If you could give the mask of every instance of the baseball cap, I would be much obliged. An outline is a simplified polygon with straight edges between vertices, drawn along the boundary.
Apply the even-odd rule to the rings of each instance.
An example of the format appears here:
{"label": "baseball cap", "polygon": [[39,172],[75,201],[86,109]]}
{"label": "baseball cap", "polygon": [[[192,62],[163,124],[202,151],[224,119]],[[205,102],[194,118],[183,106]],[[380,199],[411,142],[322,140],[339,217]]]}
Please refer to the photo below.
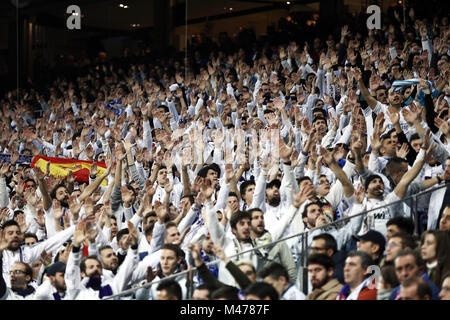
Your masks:
{"label": "baseball cap", "polygon": [[59,262],[56,262],[46,269],[47,275],[49,276],[53,276],[58,272],[65,272],[66,268],[66,264],[62,262],[58,261]]}
{"label": "baseball cap", "polygon": [[362,240],[366,241],[370,241],[379,245],[380,245],[381,249],[380,251],[382,252],[384,250],[386,241],[384,236],[379,232],[375,230],[370,229],[368,232],[363,235],[354,235],[353,237],[358,241]]}

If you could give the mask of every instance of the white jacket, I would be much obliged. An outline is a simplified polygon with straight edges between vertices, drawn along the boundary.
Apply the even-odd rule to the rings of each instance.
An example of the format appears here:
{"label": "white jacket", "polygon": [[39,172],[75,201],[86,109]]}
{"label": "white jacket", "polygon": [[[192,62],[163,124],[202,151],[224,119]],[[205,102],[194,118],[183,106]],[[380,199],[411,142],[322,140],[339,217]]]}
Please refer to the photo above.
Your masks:
{"label": "white jacket", "polygon": [[112,281],[102,281],[100,290],[93,290],[89,285],[90,277],[85,277],[82,281],[81,278],[80,263],[82,254],[81,250],[70,253],[66,269],[65,280],[67,287],[67,298],[70,300],[95,300],[102,299],[103,297],[117,294],[123,291],[131,279],[134,266],[137,264],[138,257],[137,256],[137,250],[129,249],[126,257],[118,272]]}
{"label": "white jacket", "polygon": [[43,251],[50,252],[56,252],[63,243],[71,238],[75,229],[75,225],[74,225],[63,231],[58,232],[52,237],[43,242],[37,243],[31,246],[24,245],[20,246],[18,250],[14,251],[6,250],[3,251],[2,258],[3,263],[2,267],[3,273],[3,277],[8,287],[10,286],[10,278],[9,273],[12,265],[17,262],[23,262],[31,264],[33,262],[40,259],[40,256]]}

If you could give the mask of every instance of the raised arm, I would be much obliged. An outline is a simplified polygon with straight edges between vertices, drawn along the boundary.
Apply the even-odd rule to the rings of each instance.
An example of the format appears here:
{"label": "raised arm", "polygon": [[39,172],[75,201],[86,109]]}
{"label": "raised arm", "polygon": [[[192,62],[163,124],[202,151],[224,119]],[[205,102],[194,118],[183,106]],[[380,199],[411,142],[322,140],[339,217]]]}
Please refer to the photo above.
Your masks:
{"label": "raised arm", "polygon": [[340,181],[342,185],[344,190],[344,194],[346,198],[350,198],[353,194],[354,193],[354,189],[353,185],[343,170],[339,165],[335,159],[334,156],[336,152],[336,148],[331,152],[327,150],[321,146],[320,149],[323,159],[328,165],[329,169],[332,170],[338,180]]}
{"label": "raised arm", "polygon": [[362,77],[361,72],[358,68],[354,68],[354,76],[357,81],[357,83],[361,93],[371,109],[374,110],[378,102],[374,97],[372,97],[369,91],[364,83]]}
{"label": "raised arm", "polygon": [[87,198],[87,197],[91,196],[93,192],[97,189],[105,178],[110,174],[113,164],[112,160],[109,160],[107,164],[107,168],[103,173],[101,176],[97,177],[95,181],[84,189],[82,193],[77,199],[81,202]]}
{"label": "raised arm", "polygon": [[412,168],[404,174],[400,181],[394,189],[394,193],[401,199],[405,196],[407,189],[410,184],[417,176],[420,172],[423,166],[432,155],[434,151],[435,147],[434,143],[430,145],[431,137],[429,128],[422,142],[421,148],[426,150],[424,157],[416,160],[416,162]]}

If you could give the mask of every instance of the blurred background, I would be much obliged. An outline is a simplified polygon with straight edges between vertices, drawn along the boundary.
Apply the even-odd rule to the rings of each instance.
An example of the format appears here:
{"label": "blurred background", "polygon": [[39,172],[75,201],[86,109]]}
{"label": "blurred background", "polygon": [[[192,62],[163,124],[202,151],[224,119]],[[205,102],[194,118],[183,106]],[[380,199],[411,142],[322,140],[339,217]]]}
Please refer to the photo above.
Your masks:
{"label": "blurred background", "polygon": [[[33,82],[45,81],[62,72],[72,72],[73,67],[80,67],[125,56],[194,55],[195,51],[209,50],[212,43],[220,43],[220,48],[225,51],[236,45],[243,47],[254,45],[259,38],[274,44],[295,40],[300,44],[318,37],[334,36],[339,41],[340,30],[337,26],[347,23],[358,26],[364,32],[367,17],[366,8],[374,3],[382,8],[382,26],[393,19],[393,10],[401,11],[414,5],[417,17],[434,12],[448,13],[449,0],[430,0],[426,1],[408,0],[404,3],[400,0],[299,0],[295,1],[243,0],[67,0],[0,0],[0,93]],[[78,5],[81,10],[81,30],[67,30],[66,21],[69,16],[66,12],[68,5]]]}

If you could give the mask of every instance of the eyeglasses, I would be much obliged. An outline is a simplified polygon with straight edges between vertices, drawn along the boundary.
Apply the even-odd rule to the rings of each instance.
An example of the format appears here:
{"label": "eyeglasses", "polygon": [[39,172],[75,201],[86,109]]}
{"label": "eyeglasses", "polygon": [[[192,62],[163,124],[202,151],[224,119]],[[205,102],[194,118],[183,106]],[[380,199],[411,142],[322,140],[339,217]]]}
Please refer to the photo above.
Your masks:
{"label": "eyeglasses", "polygon": [[398,244],[394,242],[390,242],[392,243],[388,243],[387,247],[390,248],[394,248],[398,246]]}
{"label": "eyeglasses", "polygon": [[20,270],[12,270],[8,273],[11,275],[13,274],[17,275],[22,273],[24,274],[27,272]]}

